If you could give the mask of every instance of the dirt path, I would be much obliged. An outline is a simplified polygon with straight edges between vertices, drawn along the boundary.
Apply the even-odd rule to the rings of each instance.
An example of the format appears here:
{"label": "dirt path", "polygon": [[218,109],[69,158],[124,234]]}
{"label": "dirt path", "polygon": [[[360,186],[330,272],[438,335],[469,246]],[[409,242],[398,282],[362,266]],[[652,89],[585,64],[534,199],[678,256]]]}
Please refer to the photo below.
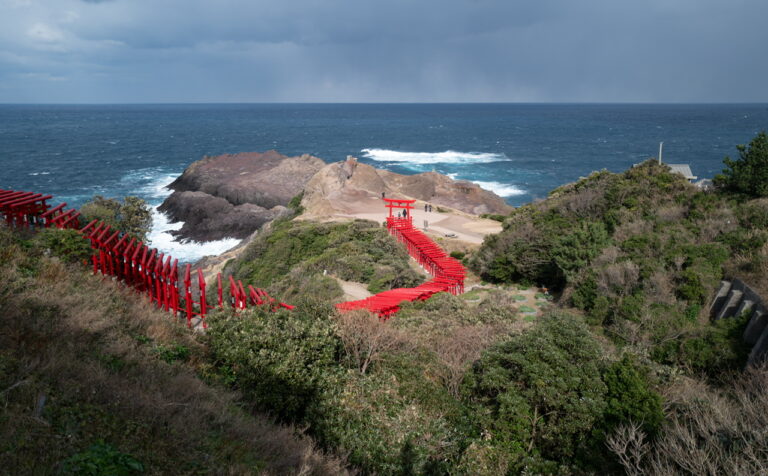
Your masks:
{"label": "dirt path", "polygon": [[[485,219],[456,210],[442,207],[443,213],[437,211],[438,206],[433,206],[433,212],[424,212],[425,201],[417,201],[414,205],[415,209],[411,211],[414,226],[435,237],[444,237],[451,234],[453,239],[475,245],[480,245],[486,235],[500,232],[502,228],[501,223],[493,220]],[[329,201],[334,209],[333,214],[323,217],[327,219],[364,219],[382,223],[386,220],[388,212],[385,208],[383,201],[379,198],[369,196],[367,197],[359,197],[353,203],[331,199]],[[320,218],[313,215],[310,211],[304,219]]]}
{"label": "dirt path", "polygon": [[333,278],[338,281],[344,292],[344,297],[345,301],[352,301],[364,299],[373,295],[367,290],[366,285],[361,283],[356,282],[346,281],[336,277]]}

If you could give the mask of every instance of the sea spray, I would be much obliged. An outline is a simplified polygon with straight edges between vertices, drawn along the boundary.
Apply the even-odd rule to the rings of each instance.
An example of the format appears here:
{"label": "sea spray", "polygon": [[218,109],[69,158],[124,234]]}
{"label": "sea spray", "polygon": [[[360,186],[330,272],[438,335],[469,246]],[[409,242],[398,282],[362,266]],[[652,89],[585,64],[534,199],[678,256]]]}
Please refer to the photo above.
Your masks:
{"label": "sea spray", "polygon": [[170,254],[181,262],[194,262],[206,256],[213,255],[218,255],[230,249],[240,243],[241,239],[229,238],[201,243],[192,241],[186,242],[177,241],[171,232],[179,229],[183,226],[183,222],[171,223],[165,214],[157,210],[157,207],[152,207],[152,229],[149,234],[148,239],[150,246],[157,248],[161,253]]}
{"label": "sea spray", "polygon": [[494,181],[483,181],[459,178],[459,173],[448,173],[447,176],[454,180],[467,180],[478,185],[483,189],[491,191],[504,198],[514,196],[522,195],[528,192],[522,189],[521,189],[514,185],[501,183]]}
{"label": "sea spray", "polygon": [[141,169],[133,171],[123,178],[122,182],[131,184],[135,194],[146,200],[150,204],[152,215],[152,227],[148,237],[149,246],[157,248],[161,253],[169,254],[183,262],[194,262],[206,256],[220,254],[240,243],[241,239],[229,238],[201,243],[193,241],[177,241],[171,232],[179,229],[183,226],[183,222],[171,223],[167,215],[157,209],[164,199],[173,192],[167,188],[179,174],[157,169]]}

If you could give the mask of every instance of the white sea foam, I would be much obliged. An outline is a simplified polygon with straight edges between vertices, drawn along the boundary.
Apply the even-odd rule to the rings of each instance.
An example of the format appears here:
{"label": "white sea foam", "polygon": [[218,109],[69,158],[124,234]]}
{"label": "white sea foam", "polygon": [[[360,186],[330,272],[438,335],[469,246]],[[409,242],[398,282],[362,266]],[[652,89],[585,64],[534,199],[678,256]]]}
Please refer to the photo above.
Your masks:
{"label": "white sea foam", "polygon": [[527,192],[513,185],[509,184],[503,184],[499,182],[491,181],[472,181],[484,189],[489,190],[493,192],[502,197],[508,197],[522,195]]}
{"label": "white sea foam", "polygon": [[173,192],[166,187],[174,181],[178,174],[156,169],[142,169],[134,171],[123,178],[121,182],[128,183],[135,187],[133,193],[142,197],[150,204],[152,215],[152,227],[148,237],[148,246],[156,248],[162,253],[169,254],[181,262],[194,262],[206,256],[220,254],[237,245],[241,240],[234,238],[230,238],[202,243],[193,241],[187,242],[178,242],[170,232],[179,229],[183,226],[182,222],[170,223],[168,217],[157,209],[164,199]]}
{"label": "white sea foam", "polygon": [[170,231],[177,230],[183,226],[182,222],[174,223],[170,223],[167,216],[155,208],[152,209],[152,216],[153,220],[152,229],[148,236],[149,246],[154,247],[166,254],[170,254],[181,262],[194,262],[206,256],[213,255],[218,255],[239,244],[241,240],[234,238],[227,238],[220,240],[206,242],[202,243],[198,242],[181,242],[177,241]]}
{"label": "white sea foam", "polygon": [[504,154],[490,153],[448,151],[440,152],[406,152],[375,148],[373,149],[363,149],[362,152],[363,157],[380,162],[394,162],[415,165],[446,164],[469,164],[490,163],[510,160]]}

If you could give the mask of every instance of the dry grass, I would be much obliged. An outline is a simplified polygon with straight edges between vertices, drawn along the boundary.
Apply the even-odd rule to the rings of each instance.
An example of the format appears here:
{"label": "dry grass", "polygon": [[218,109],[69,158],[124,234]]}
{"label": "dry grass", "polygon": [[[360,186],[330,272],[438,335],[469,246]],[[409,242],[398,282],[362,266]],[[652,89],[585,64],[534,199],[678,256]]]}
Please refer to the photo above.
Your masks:
{"label": "dry grass", "polygon": [[713,475],[726,474],[740,476],[748,476],[768,473],[768,397],[765,391],[768,385],[768,367],[748,368],[744,373],[735,375],[725,391],[715,389],[695,380],[684,379],[667,389],[665,397],[670,417],[661,436],[654,441],[649,441],[635,425],[620,427],[608,440],[609,447],[620,460],[628,474],[644,474],[657,475],[680,474]]}
{"label": "dry grass", "polygon": [[205,351],[194,336],[165,313],[156,310],[140,295],[108,279],[90,275],[49,258],[29,258],[4,235],[0,255],[0,270],[4,278],[0,285],[0,385],[0,469],[16,474],[55,473],[63,460],[101,440],[138,459],[150,474],[344,474],[344,463],[317,450],[310,439],[297,434],[294,429],[278,426],[263,417],[251,415],[239,408],[237,395],[203,382],[196,374],[205,370]]}

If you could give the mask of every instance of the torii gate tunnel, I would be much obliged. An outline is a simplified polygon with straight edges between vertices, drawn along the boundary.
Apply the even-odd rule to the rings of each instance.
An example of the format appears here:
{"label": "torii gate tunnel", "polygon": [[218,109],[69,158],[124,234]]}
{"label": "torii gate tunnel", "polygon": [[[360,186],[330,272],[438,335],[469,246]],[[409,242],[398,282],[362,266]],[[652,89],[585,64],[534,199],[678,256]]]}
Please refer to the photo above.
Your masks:
{"label": "torii gate tunnel", "polygon": [[[346,302],[337,304],[337,309],[344,310],[365,309],[386,318],[398,312],[400,304],[404,301],[425,300],[438,292],[449,292],[455,295],[463,293],[466,270],[458,260],[446,255],[444,251],[425,234],[413,227],[413,219],[410,210],[414,209],[415,200],[384,198],[385,207],[389,209],[386,224],[389,232],[405,245],[410,255],[430,274],[435,277],[431,280],[414,288],[399,288],[386,291],[362,300]],[[396,209],[403,209],[402,213],[393,214]]]}
{"label": "torii gate tunnel", "polygon": [[[80,229],[79,213],[74,209],[64,211],[66,202],[51,208],[47,203],[53,196],[36,193],[0,189],[0,213],[10,228],[33,230],[55,226],[60,229],[74,229],[89,241],[94,252],[91,258],[93,273],[113,277],[146,294],[151,302],[175,316],[185,316],[188,326],[193,327],[193,320],[203,328],[207,327],[204,319],[212,309],[225,307],[224,289],[220,272],[217,276],[217,304],[209,304],[206,295],[206,283],[201,269],[192,270],[190,263],[185,265],[180,280],[178,260],[166,255],[123,232],[95,219]],[[251,306],[269,305],[273,311],[279,308],[293,309],[293,306],[277,301],[268,295],[264,290],[248,285],[246,291],[243,283],[229,276],[229,305],[235,310],[241,310]],[[192,285],[196,277],[197,285]]]}

